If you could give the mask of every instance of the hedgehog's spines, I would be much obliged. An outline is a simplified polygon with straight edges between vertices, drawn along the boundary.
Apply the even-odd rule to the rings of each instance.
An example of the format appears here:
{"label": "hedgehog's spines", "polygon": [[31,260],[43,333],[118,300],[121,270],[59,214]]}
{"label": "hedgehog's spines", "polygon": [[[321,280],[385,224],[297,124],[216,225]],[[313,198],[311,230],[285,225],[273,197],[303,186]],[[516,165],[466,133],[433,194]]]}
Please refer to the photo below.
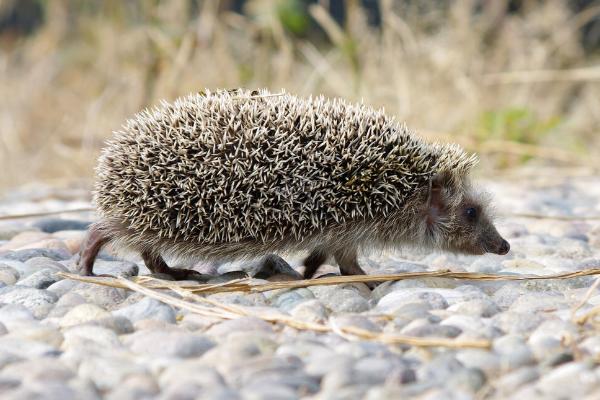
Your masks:
{"label": "hedgehog's spines", "polygon": [[300,99],[285,93],[273,96],[267,91],[206,91],[178,99],[172,104],[163,102],[151,109],[146,109],[127,122],[108,144],[100,159],[95,197],[101,213],[107,218],[140,238],[152,234],[163,240],[183,242],[213,244],[254,240],[270,243],[290,236],[300,242],[315,232],[322,232],[333,226],[388,218],[407,205],[435,174],[448,172],[458,185],[476,161],[475,156],[468,156],[457,146],[426,143],[412,134],[405,125],[385,116],[383,109],[374,110],[362,104],[354,105],[338,99],[331,101],[321,96]]}

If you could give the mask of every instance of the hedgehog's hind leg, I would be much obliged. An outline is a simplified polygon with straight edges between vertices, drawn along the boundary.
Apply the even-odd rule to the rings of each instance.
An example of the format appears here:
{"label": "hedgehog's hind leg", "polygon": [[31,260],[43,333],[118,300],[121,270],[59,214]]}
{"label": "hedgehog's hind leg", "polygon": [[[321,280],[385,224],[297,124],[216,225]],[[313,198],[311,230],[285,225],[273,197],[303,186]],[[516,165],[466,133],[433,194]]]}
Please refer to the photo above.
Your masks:
{"label": "hedgehog's hind leg", "polygon": [[149,251],[142,251],[141,254],[145,264],[152,273],[158,273],[167,275],[171,277],[175,280],[193,280],[201,282],[205,282],[212,277],[208,275],[204,275],[195,270],[187,269],[172,268],[168,266],[160,254]]}
{"label": "hedgehog's hind leg", "polygon": [[338,265],[340,269],[341,275],[366,275],[365,271],[361,268],[358,262],[357,257],[357,250],[351,250],[343,249],[335,252],[334,255],[335,260]]}
{"label": "hedgehog's hind leg", "polygon": [[94,276],[93,269],[94,262],[101,248],[111,240],[107,233],[103,231],[99,225],[92,225],[89,230],[82,249],[80,253],[80,258],[78,264],[78,268],[81,274],[87,276]]}
{"label": "hedgehog's hind leg", "polygon": [[311,279],[314,275],[318,268],[327,260],[328,256],[327,252],[321,248],[315,248],[310,254],[304,261],[303,263],[305,267],[304,274],[303,273],[304,279]]}

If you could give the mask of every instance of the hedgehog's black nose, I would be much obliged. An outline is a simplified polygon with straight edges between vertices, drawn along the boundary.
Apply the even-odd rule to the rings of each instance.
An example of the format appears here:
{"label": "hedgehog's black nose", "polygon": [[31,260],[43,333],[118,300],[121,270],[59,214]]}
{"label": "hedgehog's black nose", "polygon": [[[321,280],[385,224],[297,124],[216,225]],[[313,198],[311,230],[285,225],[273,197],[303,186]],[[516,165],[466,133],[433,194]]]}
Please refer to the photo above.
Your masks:
{"label": "hedgehog's black nose", "polygon": [[497,254],[502,255],[504,255],[508,253],[510,249],[510,245],[507,241],[503,239],[502,243],[499,248],[497,252]]}

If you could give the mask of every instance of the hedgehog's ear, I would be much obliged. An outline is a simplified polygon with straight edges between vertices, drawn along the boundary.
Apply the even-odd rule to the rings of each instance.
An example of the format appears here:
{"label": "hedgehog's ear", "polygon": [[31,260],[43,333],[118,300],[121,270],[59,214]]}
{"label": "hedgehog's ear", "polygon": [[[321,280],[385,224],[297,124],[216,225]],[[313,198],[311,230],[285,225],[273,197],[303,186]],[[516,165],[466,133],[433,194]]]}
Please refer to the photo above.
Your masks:
{"label": "hedgehog's ear", "polygon": [[450,183],[450,178],[449,174],[443,172],[435,175],[430,179],[429,183],[427,203],[427,220],[428,224],[433,224],[445,208],[444,190]]}

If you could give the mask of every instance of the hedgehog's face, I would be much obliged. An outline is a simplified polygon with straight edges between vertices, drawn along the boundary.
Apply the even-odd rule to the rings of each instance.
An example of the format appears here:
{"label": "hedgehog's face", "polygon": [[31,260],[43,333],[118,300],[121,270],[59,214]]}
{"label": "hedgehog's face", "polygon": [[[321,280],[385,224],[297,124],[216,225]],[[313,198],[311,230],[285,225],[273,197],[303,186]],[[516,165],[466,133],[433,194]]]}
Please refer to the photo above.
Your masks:
{"label": "hedgehog's face", "polygon": [[428,210],[426,222],[428,231],[434,245],[443,249],[456,252],[477,255],[488,253],[493,253],[501,255],[507,254],[510,248],[510,244],[499,235],[492,221],[487,202],[483,197],[472,192],[468,184],[453,185],[450,180],[439,176],[432,180],[428,201]]}

